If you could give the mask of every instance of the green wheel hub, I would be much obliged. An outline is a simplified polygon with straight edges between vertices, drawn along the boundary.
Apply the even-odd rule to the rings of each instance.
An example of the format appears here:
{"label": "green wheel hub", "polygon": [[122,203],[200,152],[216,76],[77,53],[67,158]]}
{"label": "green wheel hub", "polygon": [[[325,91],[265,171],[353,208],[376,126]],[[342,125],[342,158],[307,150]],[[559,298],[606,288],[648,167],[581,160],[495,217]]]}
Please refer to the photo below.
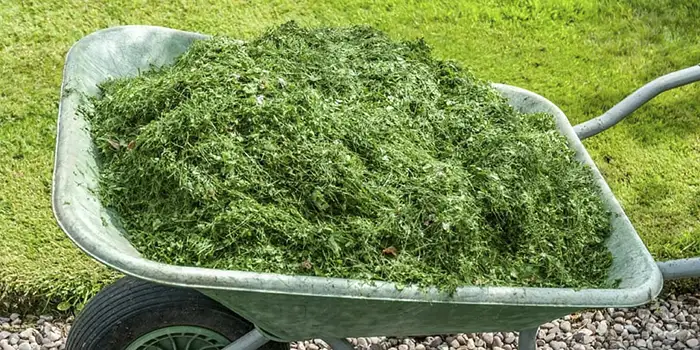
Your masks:
{"label": "green wheel hub", "polygon": [[128,346],[125,350],[220,350],[232,342],[217,332],[208,329],[195,326],[170,326],[153,331],[140,337]]}

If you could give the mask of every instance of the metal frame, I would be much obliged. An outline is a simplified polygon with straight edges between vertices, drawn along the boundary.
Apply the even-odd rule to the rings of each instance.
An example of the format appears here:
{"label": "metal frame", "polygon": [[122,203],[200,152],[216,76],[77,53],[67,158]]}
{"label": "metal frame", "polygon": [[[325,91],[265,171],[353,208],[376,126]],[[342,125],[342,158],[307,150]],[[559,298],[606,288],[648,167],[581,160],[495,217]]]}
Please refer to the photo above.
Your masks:
{"label": "metal frame", "polygon": [[[668,74],[658,78],[643,86],[600,116],[575,126],[574,131],[581,140],[594,136],[610,128],[621,121],[644,104],[661,93],[668,90],[695,82],[700,80],[700,64]],[[700,277],[700,257],[693,258],[656,262],[665,280]],[[254,350],[268,341],[260,331],[253,330],[222,350]],[[537,350],[536,340],[538,328],[520,331],[518,348],[522,350]],[[343,339],[330,339],[326,342],[335,350],[354,350],[353,346],[347,341]]]}

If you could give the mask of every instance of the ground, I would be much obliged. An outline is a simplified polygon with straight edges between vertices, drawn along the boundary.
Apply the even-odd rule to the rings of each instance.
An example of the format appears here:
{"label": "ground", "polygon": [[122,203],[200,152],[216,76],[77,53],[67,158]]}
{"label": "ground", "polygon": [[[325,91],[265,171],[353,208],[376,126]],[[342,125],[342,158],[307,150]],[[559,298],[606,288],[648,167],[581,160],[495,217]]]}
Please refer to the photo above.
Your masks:
{"label": "ground", "polygon": [[[311,0],[241,1],[74,1],[70,0],[26,1],[0,0],[0,203],[0,300],[5,293],[25,300],[60,301],[64,307],[80,303],[116,276],[78,251],[55,225],[49,205],[56,115],[62,67],[66,52],[74,42],[97,29],[124,24],[150,24],[198,32],[247,38],[274,24],[293,19],[305,25],[368,23],[386,31],[393,37],[408,39],[424,37],[438,57],[457,60],[485,79],[515,85],[540,93],[560,106],[574,124],[597,116],[643,84],[666,73],[700,63],[700,3],[646,0],[608,1],[574,0],[509,2],[505,1],[375,1],[345,0],[320,2]],[[610,131],[584,142],[648,247],[657,259],[700,256],[700,115],[700,84],[666,92]]]}

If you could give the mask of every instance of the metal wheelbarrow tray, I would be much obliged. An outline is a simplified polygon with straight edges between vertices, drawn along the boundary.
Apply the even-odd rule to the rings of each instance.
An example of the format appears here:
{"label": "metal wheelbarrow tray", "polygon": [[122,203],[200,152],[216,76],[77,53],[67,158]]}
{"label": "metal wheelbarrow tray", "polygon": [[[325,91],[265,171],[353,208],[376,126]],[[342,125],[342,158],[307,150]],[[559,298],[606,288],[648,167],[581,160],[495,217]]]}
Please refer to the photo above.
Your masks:
{"label": "metal wheelbarrow tray", "polygon": [[149,26],[127,26],[102,30],[85,37],[72,47],[65,63],[60,104],[54,175],[53,205],[58,224],[76,244],[91,257],[125,274],[156,283],[195,289],[224,305],[251,322],[271,339],[286,341],[314,338],[334,339],[375,335],[419,335],[508,330],[524,330],[531,333],[541,324],[579,309],[607,307],[629,307],[647,303],[661,291],[663,281],[662,274],[593,162],[562,111],[547,99],[526,90],[506,85],[493,84],[516,108],[524,113],[545,112],[553,115],[561,132],[567,137],[579,160],[590,166],[596,177],[606,204],[612,215],[613,232],[606,245],[615,258],[608,276],[621,281],[617,289],[588,289],[578,290],[563,288],[461,287],[451,296],[434,290],[421,291],[414,287],[399,289],[392,283],[380,282],[372,284],[356,280],[284,275],[175,266],[147,260],[125,239],[111,213],[101,205],[95,193],[99,172],[87,123],[76,111],[87,96],[98,94],[97,84],[111,77],[133,76],[142,71],[170,63],[196,40],[207,39],[205,35]]}

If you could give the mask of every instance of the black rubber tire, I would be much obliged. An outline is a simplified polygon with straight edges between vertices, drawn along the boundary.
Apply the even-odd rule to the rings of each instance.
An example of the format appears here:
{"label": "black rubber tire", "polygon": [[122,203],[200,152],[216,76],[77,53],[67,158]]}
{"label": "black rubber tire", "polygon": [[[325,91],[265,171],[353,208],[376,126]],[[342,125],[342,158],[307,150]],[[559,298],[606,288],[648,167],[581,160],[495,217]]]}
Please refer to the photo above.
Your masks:
{"label": "black rubber tire", "polygon": [[[212,330],[233,341],[253,329],[253,325],[217,302],[193,289],[179,288],[156,284],[130,277],[124,277],[104,289],[91,299],[77,317],[69,333],[65,350],[122,350],[143,335],[158,329],[170,326],[196,326]],[[288,343],[268,342],[260,350],[289,350]]]}

